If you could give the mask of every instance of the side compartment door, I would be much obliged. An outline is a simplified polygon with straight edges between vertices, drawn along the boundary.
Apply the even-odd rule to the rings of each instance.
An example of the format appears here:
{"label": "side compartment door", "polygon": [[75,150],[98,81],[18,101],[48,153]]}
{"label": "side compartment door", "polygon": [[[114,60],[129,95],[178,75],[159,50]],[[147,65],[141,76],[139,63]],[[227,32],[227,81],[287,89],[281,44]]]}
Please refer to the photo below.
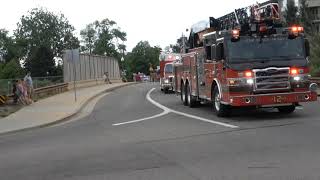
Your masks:
{"label": "side compartment door", "polygon": [[203,52],[199,52],[197,55],[197,82],[198,92],[198,96],[200,96],[200,97],[205,95],[206,83],[206,74],[204,66],[205,60],[205,53]]}

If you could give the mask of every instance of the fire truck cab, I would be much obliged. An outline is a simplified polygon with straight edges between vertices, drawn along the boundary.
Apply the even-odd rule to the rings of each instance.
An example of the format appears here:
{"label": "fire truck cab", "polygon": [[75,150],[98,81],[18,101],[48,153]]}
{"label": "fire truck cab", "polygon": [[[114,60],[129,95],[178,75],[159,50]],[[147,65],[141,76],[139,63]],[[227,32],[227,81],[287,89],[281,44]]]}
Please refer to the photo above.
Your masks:
{"label": "fire truck cab", "polygon": [[[308,56],[309,58],[309,44],[303,33],[303,27],[297,26],[284,28],[273,22],[279,18],[276,9],[277,3],[265,3],[264,6],[275,11],[268,16],[264,15],[265,19],[252,18],[252,16],[247,15],[248,23],[243,23],[246,19],[241,20],[236,11],[229,17],[225,16],[218,19],[210,18],[209,27],[197,31],[191,30],[189,41],[190,48],[188,53],[182,55],[182,63],[175,66],[176,88],[181,95],[181,99],[184,105],[192,107],[196,105],[199,101],[212,103],[214,112],[219,116],[228,116],[233,107],[254,107],[258,108],[271,107],[277,108],[281,113],[292,113],[301,102],[309,102],[317,100],[317,85],[310,82],[309,77]],[[226,23],[225,19],[231,20],[233,16],[238,23]],[[259,11],[260,6],[250,7],[252,13],[256,7]],[[242,13],[241,17],[245,17]]]}
{"label": "fire truck cab", "polygon": [[175,77],[173,71],[173,67],[176,62],[180,60],[181,60],[181,56],[179,54],[169,53],[161,53],[160,56],[160,81],[161,91],[164,91],[164,93],[168,93],[170,91],[174,91],[174,85]]}

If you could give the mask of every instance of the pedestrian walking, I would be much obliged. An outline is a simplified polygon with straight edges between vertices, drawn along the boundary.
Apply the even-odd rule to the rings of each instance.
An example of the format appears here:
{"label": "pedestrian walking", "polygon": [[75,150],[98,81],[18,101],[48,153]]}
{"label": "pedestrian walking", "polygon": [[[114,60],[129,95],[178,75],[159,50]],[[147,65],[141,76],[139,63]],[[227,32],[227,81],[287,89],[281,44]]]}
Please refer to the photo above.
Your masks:
{"label": "pedestrian walking", "polygon": [[112,84],[109,78],[109,76],[108,72],[105,72],[103,76],[104,80],[106,84],[109,83],[107,84]]}

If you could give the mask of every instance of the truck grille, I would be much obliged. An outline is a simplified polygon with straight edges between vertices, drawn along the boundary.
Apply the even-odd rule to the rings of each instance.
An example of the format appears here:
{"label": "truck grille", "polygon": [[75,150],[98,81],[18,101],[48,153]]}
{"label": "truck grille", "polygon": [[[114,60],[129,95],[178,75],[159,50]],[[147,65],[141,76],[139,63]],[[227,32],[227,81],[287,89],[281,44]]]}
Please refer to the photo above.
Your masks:
{"label": "truck grille", "polygon": [[253,70],[255,79],[254,88],[255,91],[266,91],[281,90],[285,90],[290,89],[289,72],[290,72],[289,68],[267,68],[265,69],[257,69]]}

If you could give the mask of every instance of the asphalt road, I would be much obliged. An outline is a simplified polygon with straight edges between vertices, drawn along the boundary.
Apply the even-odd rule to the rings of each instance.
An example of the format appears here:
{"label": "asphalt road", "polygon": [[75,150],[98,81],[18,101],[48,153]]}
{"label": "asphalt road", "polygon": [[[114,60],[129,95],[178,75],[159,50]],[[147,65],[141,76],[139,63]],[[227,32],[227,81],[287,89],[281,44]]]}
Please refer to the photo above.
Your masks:
{"label": "asphalt road", "polygon": [[[2,136],[0,138],[0,180],[8,180],[96,180],[104,179],[117,180],[190,180],[273,179],[291,180],[320,179],[320,102],[307,104],[291,115],[281,115],[273,110],[254,111],[250,110],[237,110],[231,118],[217,118],[212,112],[210,106],[204,105],[191,109],[182,105],[178,96],[174,94],[163,95],[157,86],[150,84],[138,84],[116,90],[103,97],[96,105],[91,114],[78,120],[56,126]],[[158,88],[150,91],[154,87]]]}

